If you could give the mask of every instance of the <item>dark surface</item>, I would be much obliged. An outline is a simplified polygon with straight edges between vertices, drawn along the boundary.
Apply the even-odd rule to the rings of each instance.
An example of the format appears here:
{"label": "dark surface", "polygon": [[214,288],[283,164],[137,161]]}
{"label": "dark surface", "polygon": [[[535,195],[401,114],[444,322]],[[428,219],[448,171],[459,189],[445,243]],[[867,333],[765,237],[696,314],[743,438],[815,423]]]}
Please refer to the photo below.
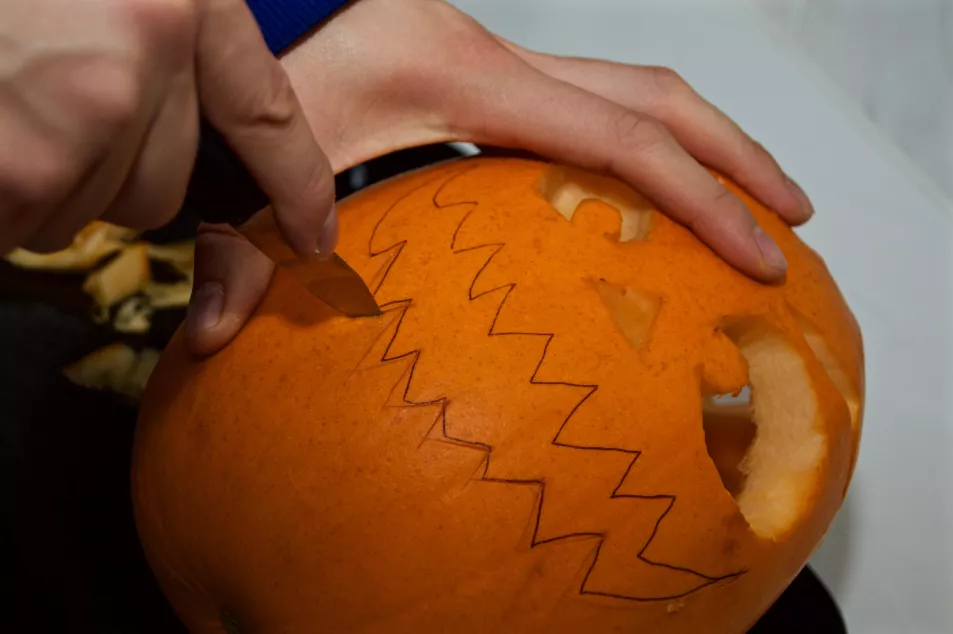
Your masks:
{"label": "dark surface", "polygon": [[[117,337],[107,329],[93,325],[87,316],[88,305],[78,289],[82,277],[24,274],[5,266],[0,269],[0,455],[4,472],[2,498],[13,501],[0,511],[0,533],[14,550],[3,558],[13,563],[2,587],[15,588],[1,630],[22,633],[86,632],[108,634],[171,634],[184,632],[158,588],[142,554],[133,523],[128,481],[129,458],[137,410],[121,397],[79,389],[60,376],[62,367]],[[846,632],[838,608],[812,571],[805,569],[750,634],[842,634]],[[442,146],[390,155],[366,166],[366,183],[373,183],[393,174],[457,155],[453,150]],[[182,317],[181,311],[166,313],[147,336],[129,340],[135,345],[162,345]],[[194,231],[195,218],[182,217],[154,237],[174,240]],[[338,194],[350,194],[350,177],[346,173],[338,178]]]}
{"label": "dark surface", "polygon": [[206,222],[240,226],[269,204],[269,198],[258,186],[248,170],[217,130],[203,118],[200,125],[199,146],[182,210],[199,216]]}

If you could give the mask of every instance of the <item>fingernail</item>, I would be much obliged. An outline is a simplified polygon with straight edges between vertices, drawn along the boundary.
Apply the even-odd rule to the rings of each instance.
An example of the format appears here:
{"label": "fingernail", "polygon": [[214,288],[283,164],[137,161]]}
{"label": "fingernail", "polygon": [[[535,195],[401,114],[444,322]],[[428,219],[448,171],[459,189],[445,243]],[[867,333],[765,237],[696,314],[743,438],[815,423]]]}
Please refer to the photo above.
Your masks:
{"label": "fingernail", "polygon": [[808,197],[801,187],[791,178],[787,176],[787,185],[789,190],[798,200],[805,214],[809,217],[814,216],[814,208]]}
{"label": "fingernail", "polygon": [[337,245],[339,235],[338,214],[337,216],[336,206],[332,206],[321,232],[315,252],[320,259],[326,259],[331,257]]}
{"label": "fingernail", "polygon": [[760,226],[756,226],[753,231],[754,240],[761,254],[763,263],[770,268],[783,272],[787,270],[787,262],[782,252],[776,243]]}
{"label": "fingernail", "polygon": [[206,282],[197,289],[188,305],[186,323],[188,328],[192,334],[199,334],[215,327],[221,319],[224,306],[225,293],[222,284],[218,282]]}

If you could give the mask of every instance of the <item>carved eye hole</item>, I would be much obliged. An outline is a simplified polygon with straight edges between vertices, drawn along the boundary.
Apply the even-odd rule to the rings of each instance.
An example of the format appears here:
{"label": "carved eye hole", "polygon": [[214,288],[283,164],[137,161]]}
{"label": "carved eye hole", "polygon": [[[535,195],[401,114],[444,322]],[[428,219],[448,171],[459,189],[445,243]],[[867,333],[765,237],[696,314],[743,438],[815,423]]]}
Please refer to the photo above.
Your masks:
{"label": "carved eye hole", "polygon": [[632,189],[617,180],[566,167],[551,167],[544,174],[539,185],[541,193],[554,209],[567,220],[571,222],[579,206],[589,200],[599,201],[610,206],[619,212],[621,219],[619,242],[625,242],[644,239],[649,231],[654,208],[650,203]]}
{"label": "carved eye hole", "polygon": [[596,280],[595,285],[597,291],[613,321],[629,343],[635,350],[644,351],[648,346],[653,326],[655,322],[661,302],[660,298],[635,289],[616,286],[604,280]]}
{"label": "carved eye hole", "polygon": [[753,532],[763,538],[777,538],[792,528],[809,508],[827,446],[826,436],[820,431],[818,402],[806,365],[794,346],[782,336],[751,320],[725,328],[724,333],[737,347],[747,364],[748,378],[748,397],[708,399],[703,408],[703,420],[709,453],[727,490],[734,498]]}

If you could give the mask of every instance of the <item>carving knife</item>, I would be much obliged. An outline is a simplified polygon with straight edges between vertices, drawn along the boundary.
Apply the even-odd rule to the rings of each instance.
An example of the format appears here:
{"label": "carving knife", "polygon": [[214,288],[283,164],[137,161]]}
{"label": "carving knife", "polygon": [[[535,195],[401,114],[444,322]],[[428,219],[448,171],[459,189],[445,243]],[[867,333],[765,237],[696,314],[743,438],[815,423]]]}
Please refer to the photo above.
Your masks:
{"label": "carving knife", "polygon": [[201,123],[199,149],[182,210],[209,223],[228,224],[233,227],[279,266],[288,272],[309,292],[333,308],[352,317],[381,315],[381,311],[372,293],[358,273],[336,253],[327,259],[298,257],[283,241],[267,196],[259,187],[245,166],[214,127],[203,119]]}

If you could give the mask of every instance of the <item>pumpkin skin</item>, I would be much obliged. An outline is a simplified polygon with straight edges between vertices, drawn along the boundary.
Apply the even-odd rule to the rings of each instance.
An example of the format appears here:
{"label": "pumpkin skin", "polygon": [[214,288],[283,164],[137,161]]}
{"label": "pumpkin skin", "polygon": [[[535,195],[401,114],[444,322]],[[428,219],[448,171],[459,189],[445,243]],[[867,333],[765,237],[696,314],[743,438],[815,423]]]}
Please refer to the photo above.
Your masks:
{"label": "pumpkin skin", "polygon": [[[178,332],[163,355],[143,399],[133,455],[133,497],[139,534],[149,562],[175,610],[192,632],[575,632],[742,633],[752,626],[805,564],[841,505],[857,453],[862,419],[863,353],[860,330],[824,264],[781,220],[727,180],[789,259],[784,283],[760,285],[725,264],[685,228],[671,221],[617,182],[532,160],[478,157],[443,164],[404,175],[354,195],[340,204],[341,239],[338,251],[374,288],[383,316],[351,319],[337,314],[278,272],[256,313],[235,340],[214,357],[190,357]],[[736,392],[750,382],[755,410],[760,405],[755,363],[742,353],[770,340],[788,352],[787,360],[757,365],[768,374],[785,365],[803,386],[790,397],[774,383],[765,383],[764,411],[807,411],[809,420],[791,423],[814,442],[807,465],[777,476],[793,493],[775,502],[783,511],[751,523],[721,480],[712,455],[738,453],[730,434],[706,447],[705,396]],[[782,442],[750,471],[783,462],[804,448]],[[558,210],[581,187],[592,195],[570,214]],[[768,493],[786,489],[766,476]]]}

